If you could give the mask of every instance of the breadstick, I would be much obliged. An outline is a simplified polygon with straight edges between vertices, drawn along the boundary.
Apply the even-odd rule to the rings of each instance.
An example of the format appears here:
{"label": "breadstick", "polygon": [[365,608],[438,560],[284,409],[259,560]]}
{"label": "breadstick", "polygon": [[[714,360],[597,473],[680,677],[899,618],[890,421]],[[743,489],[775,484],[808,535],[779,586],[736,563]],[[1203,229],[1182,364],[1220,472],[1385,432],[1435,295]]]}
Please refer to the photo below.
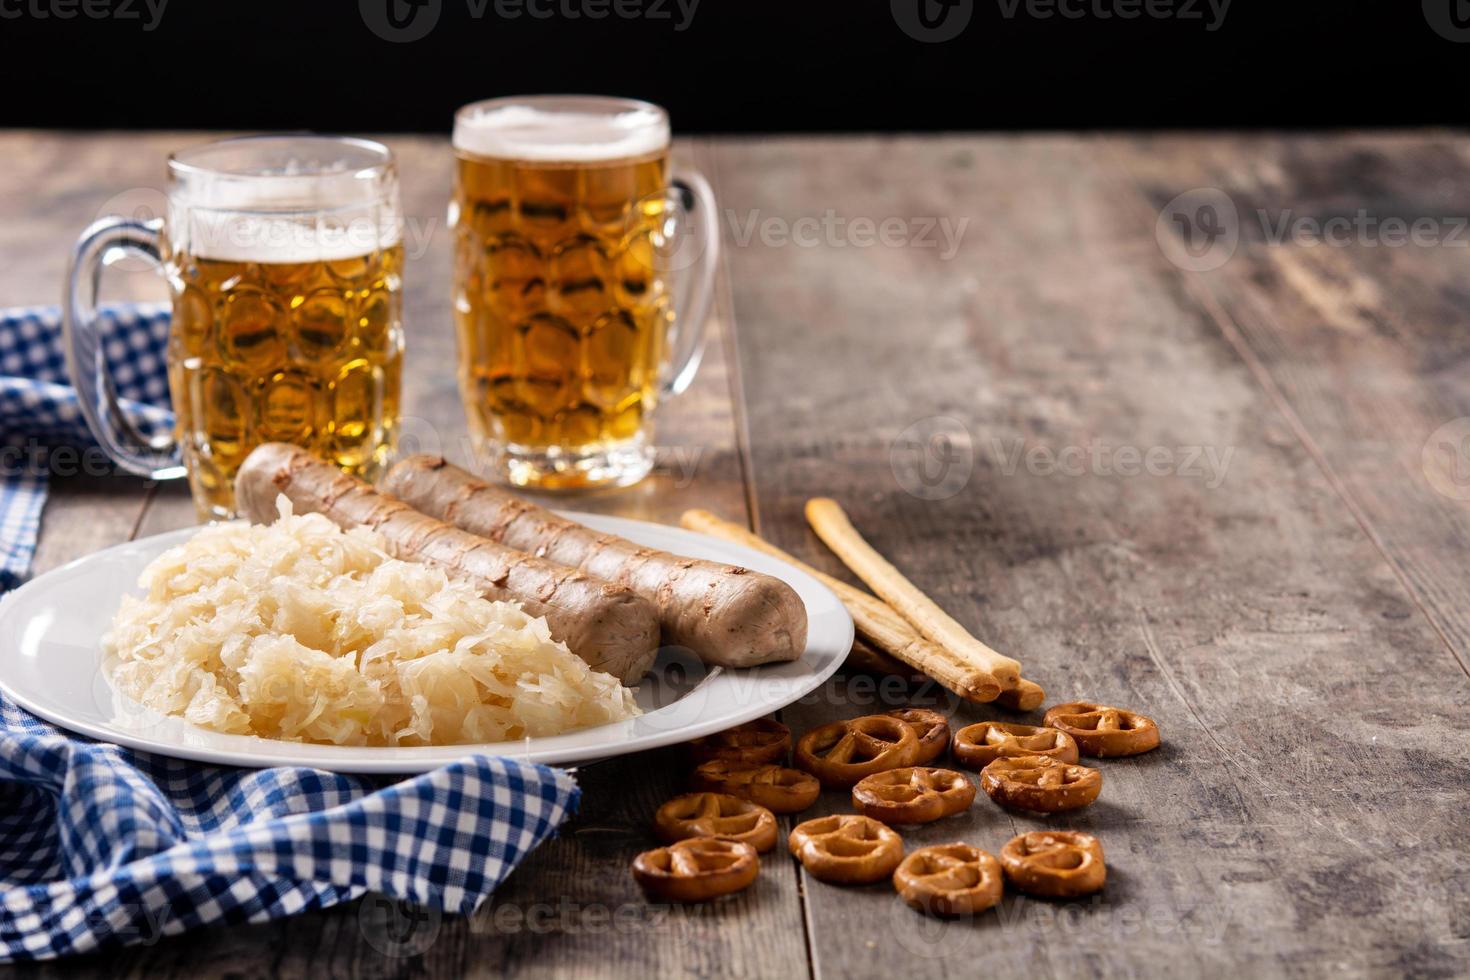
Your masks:
{"label": "breadstick", "polygon": [[896,676],[912,683],[921,683],[930,680],[928,676],[871,645],[860,636],[855,637],[843,668],[849,672],[857,672],[879,677]]}
{"label": "breadstick", "polygon": [[918,634],[904,619],[878,599],[809,566],[740,526],[721,519],[708,511],[690,509],[680,517],[682,526],[754,548],[784,561],[812,575],[832,589],[847,608],[862,636],[891,656],[933,677],[946,687],[968,700],[984,703],[994,700],[1002,689],[994,677],[954,658],[947,651]]}
{"label": "breadstick", "polygon": [[817,534],[876,594],[927,638],[995,677],[1003,688],[1015,688],[1020,680],[1020,662],[996,652],[974,637],[915,586],[861,537],[837,502],[828,498],[814,498],[807,502],[805,510],[808,521]]}
{"label": "breadstick", "polygon": [[1041,706],[1045,699],[1044,689],[1038,684],[1022,677],[1015,688],[1003,689],[996,699],[996,704],[1009,709],[1019,711],[1030,711]]}

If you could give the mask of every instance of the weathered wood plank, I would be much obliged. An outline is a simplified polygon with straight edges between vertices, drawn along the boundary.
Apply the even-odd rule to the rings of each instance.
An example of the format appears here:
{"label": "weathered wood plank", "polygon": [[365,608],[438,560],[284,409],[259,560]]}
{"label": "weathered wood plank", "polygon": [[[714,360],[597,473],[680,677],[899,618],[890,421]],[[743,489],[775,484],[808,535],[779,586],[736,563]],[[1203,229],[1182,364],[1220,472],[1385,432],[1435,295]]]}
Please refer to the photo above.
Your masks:
{"label": "weathered wood plank", "polygon": [[[998,915],[942,928],[914,917],[883,888],[843,891],[806,879],[800,903],[791,862],[772,854],[756,891],[716,909],[627,918],[619,934],[600,909],[642,908],[624,868],[678,766],[666,752],[587,768],[584,813],[501,890],[502,919],[445,920],[423,957],[386,958],[367,940],[356,906],[260,927],[221,929],[115,955],[16,972],[124,974],[698,972],[788,975],[806,970],[801,930],[810,930],[815,969],[826,974],[946,974],[978,962],[999,975],[1454,973],[1465,971],[1467,726],[1463,617],[1455,617],[1464,505],[1433,494],[1412,455],[1439,423],[1466,414],[1455,250],[1285,251],[1248,240],[1219,273],[1187,274],[1164,261],[1153,236],[1155,211],[1182,189],[1224,185],[1244,207],[1285,205],[1324,217],[1373,199],[1382,214],[1464,214],[1466,145],[1450,138],[1137,141],[1042,137],[735,142],[717,145],[739,333],[715,347],[694,390],[670,411],[660,442],[702,452],[686,486],[674,456],[656,481],[630,493],[579,497],[571,506],[670,520],[691,504],[758,521],[764,534],[817,564],[838,569],[800,519],[806,496],[836,494],[871,540],[953,612],[1061,697],[1092,696],[1149,711],[1162,723],[1167,748],[1147,758],[1104,763],[1104,801],[1067,822],[1006,816],[982,797],[970,815],[905,835],[915,844],[964,837],[996,850],[1015,829],[1056,824],[1096,829],[1114,867],[1103,901],[1070,906],[1009,899]],[[40,200],[15,200],[5,254],[29,265],[0,279],[8,304],[59,269],[69,243],[109,183],[155,187],[161,155],[180,138],[6,136]],[[436,433],[462,433],[453,377],[443,213],[449,153],[436,141],[400,140],[407,208],[428,243],[409,268],[409,412]],[[142,503],[140,488],[109,479],[54,496],[41,559],[50,564],[127,535]],[[931,416],[955,417],[968,480],[954,495],[936,467],[919,480],[904,429]],[[784,714],[796,729],[898,702],[895,690],[839,680]],[[951,256],[940,228],[932,246],[860,244],[877,233],[821,220],[898,218],[900,234],[924,234],[919,218],[970,219]],[[162,487],[141,519],[145,534],[194,520],[179,487]],[[1215,450],[1215,472],[1181,473],[1190,447]],[[726,371],[744,387],[748,434],[729,408]],[[1119,475],[1157,446],[1167,474]],[[758,513],[746,513],[742,467],[753,472]],[[811,245],[778,243],[805,216]]]}
{"label": "weathered wood plank", "polygon": [[[1282,410],[1463,667],[1470,671],[1470,634],[1460,556],[1470,537],[1470,486],[1464,475],[1470,420],[1470,391],[1459,370],[1470,350],[1462,325],[1470,314],[1465,268],[1470,251],[1470,148],[1462,137],[1366,135],[1330,138],[1215,138],[1185,147],[1176,141],[1137,139],[1118,144],[1113,159],[1137,181],[1152,215],[1185,190],[1215,187],[1230,202],[1226,218],[1239,234],[1233,254],[1220,251],[1218,268],[1183,270],[1182,276]],[[1223,236],[1213,248],[1229,248]]]}
{"label": "weathered wood plank", "polygon": [[[734,223],[835,215],[849,220],[971,219],[952,260],[938,247],[855,245],[852,228],[813,248],[753,239],[730,256],[760,525],[780,546],[835,567],[801,521],[801,502],[817,493],[838,496],[876,546],[996,648],[1017,656],[1055,700],[1089,697],[1152,713],[1164,729],[1165,749],[1137,760],[1106,761],[1103,801],[1072,819],[1009,818],[982,798],[969,816],[905,835],[916,844],[963,837],[995,851],[1018,826],[1073,826],[1097,831],[1111,859],[1111,884],[1099,902],[1058,906],[1015,899],[979,922],[934,929],[903,913],[885,888],[843,890],[807,882],[807,909],[818,974],[942,975],[977,961],[998,975],[1311,975],[1327,971],[1456,973],[1464,968],[1464,813],[1448,810],[1470,781],[1465,674],[1238,352],[1160,254],[1129,179],[1100,162],[1096,140],[1038,137],[770,141],[721,144],[720,187]],[[973,459],[954,495],[941,498],[916,478],[905,429],[935,415],[957,419],[952,435]],[[868,711],[837,689],[788,713],[802,725]],[[1459,548],[1421,542],[1453,560]]]}

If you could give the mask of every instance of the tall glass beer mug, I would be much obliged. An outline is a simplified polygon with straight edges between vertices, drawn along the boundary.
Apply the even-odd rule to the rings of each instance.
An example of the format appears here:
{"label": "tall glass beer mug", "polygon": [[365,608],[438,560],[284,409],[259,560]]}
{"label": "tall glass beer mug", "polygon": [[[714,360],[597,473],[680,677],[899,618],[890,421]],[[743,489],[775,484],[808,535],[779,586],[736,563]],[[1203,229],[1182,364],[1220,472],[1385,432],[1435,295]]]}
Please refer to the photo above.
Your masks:
{"label": "tall glass beer mug", "polygon": [[[120,467],[158,480],[187,474],[201,518],[227,518],[234,513],[233,478],[244,457],[258,444],[271,441],[293,442],[371,480],[393,450],[399,410],[403,340],[401,324],[402,219],[396,171],[387,147],[365,140],[308,136],[261,136],[222,140],[175,154],[168,161],[167,218],[160,222],[107,217],[86,230],[78,242],[68,279],[64,325],[68,366],[90,428]],[[100,265],[122,253],[137,253],[162,266],[173,301],[167,356],[169,387],[177,420],[175,438],[145,441],[120,413],[94,317]]]}
{"label": "tall glass beer mug", "polygon": [[718,256],[719,235],[713,194],[698,173],[670,174],[670,127],[666,111],[649,103],[602,97],[539,96],[490,100],[466,106],[456,116],[453,141],[458,165],[450,214],[456,249],[454,300],[459,349],[459,379],[471,437],[485,465],[511,484],[548,489],[628,485],[644,477],[653,464],[651,417],[659,401],[683,391],[697,370]]}

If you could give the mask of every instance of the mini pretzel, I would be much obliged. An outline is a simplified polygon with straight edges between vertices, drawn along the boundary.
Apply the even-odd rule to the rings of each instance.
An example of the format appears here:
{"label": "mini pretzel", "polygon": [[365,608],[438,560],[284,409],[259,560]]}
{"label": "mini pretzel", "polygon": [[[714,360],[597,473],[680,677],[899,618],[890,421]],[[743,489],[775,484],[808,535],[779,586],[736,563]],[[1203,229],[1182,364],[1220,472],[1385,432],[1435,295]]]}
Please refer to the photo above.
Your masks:
{"label": "mini pretzel", "polygon": [[826,788],[850,788],[865,776],[890,769],[913,765],[918,756],[918,739],[912,725],[887,715],[873,715],[823,725],[804,734],[796,745],[795,760],[798,767],[815,775]]}
{"label": "mini pretzel", "polygon": [[933,915],[952,917],[977,914],[997,904],[1003,892],[1001,866],[991,854],[967,844],[954,843],[922,848],[909,855],[893,874],[895,889],[910,906]]}
{"label": "mini pretzel", "polygon": [[1039,831],[1021,834],[1010,840],[1002,850],[1000,858],[1007,878],[1019,889],[1030,894],[1047,897],[1077,897],[1101,890],[1105,882],[1106,870],[1102,848],[1098,840],[1090,834],[1071,831]]}
{"label": "mini pretzel", "polygon": [[655,815],[655,831],[665,844],[696,837],[724,837],[748,843],[759,852],[769,851],[775,845],[777,834],[776,820],[769,810],[752,802],[721,793],[702,792],[687,794],[673,798],[661,806]]}
{"label": "mini pretzel", "polygon": [[914,764],[927,765],[942,755],[948,745],[950,733],[950,727],[946,718],[938,712],[921,708],[904,708],[886,712],[887,715],[900,719],[912,727],[919,741],[919,752]]}
{"label": "mini pretzel", "polygon": [[690,750],[697,763],[717,759],[756,765],[783,762],[791,743],[791,732],[785,725],[771,719],[758,719],[748,723],[691,741]]}
{"label": "mini pretzel", "polygon": [[1161,743],[1157,725],[1151,718],[1126,710],[1088,702],[1074,702],[1054,706],[1044,715],[1044,724],[1054,727],[1071,736],[1085,755],[1100,757],[1131,756],[1152,750]]}
{"label": "mini pretzel", "polygon": [[861,813],[887,824],[915,824],[928,823],[967,809],[973,803],[976,793],[974,785],[961,773],[941,768],[909,767],[869,775],[857,783],[852,792],[853,806]]}
{"label": "mini pretzel", "polygon": [[996,721],[985,721],[967,726],[956,732],[953,739],[952,750],[956,760],[968,768],[980,770],[997,758],[1024,755],[1039,755],[1053,758],[1066,763],[1078,762],[1078,748],[1071,736],[1054,728],[1042,727]]}
{"label": "mini pretzel", "polygon": [[866,816],[841,814],[808,820],[798,825],[789,836],[789,848],[810,874],[822,881],[841,884],[871,883],[890,876],[903,858],[903,843],[898,834],[881,823]]}
{"label": "mini pretzel", "polygon": [[1019,756],[994,760],[981,771],[981,785],[994,801],[1008,807],[1046,813],[1066,811],[1081,808],[1093,802],[1101,791],[1102,777],[1097,770],[1077,764],[1070,764],[1042,756]]}
{"label": "mini pretzel", "polygon": [[725,838],[700,837],[681,841],[669,846],[642,852],[635,858],[632,869],[635,879],[650,897],[663,901],[694,902],[704,901],[744,889],[754,881],[760,867],[755,849],[746,843]]}
{"label": "mini pretzel", "polygon": [[809,808],[816,800],[820,792],[819,780],[807,773],[775,765],[752,765],[716,759],[700,764],[690,778],[693,789],[726,794],[751,801],[777,814],[795,813]]}

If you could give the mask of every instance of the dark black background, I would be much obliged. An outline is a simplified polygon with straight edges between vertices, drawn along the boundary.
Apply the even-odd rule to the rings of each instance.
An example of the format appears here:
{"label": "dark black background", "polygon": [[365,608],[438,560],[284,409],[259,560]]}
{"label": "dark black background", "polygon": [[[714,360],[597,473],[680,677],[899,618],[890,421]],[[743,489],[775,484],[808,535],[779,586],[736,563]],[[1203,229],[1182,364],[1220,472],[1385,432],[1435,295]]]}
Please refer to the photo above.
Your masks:
{"label": "dark black background", "polygon": [[[681,132],[1462,125],[1470,115],[1466,76],[1470,45],[1448,39],[1430,23],[1463,12],[1470,41],[1468,0],[1343,0],[1234,0],[1216,31],[1205,0],[1173,0],[1193,7],[1196,18],[1031,17],[1024,3],[1007,18],[1008,0],[973,0],[968,26],[953,40],[925,43],[903,32],[889,0],[701,0],[683,31],[675,0],[623,0],[665,17],[499,17],[493,0],[475,18],[470,0],[417,0],[440,6],[438,21],[423,39],[399,43],[382,39],[367,24],[395,0],[170,0],[151,32],[143,0],[85,0],[97,10],[122,8],[137,18],[55,15],[79,0],[0,0],[1,125],[104,128],[312,129],[330,132],[447,131],[456,105],[494,95],[537,92],[591,92],[640,96],[666,104]],[[612,0],[499,0],[503,2],[583,5]],[[1109,8],[1131,0],[1061,0]]]}

